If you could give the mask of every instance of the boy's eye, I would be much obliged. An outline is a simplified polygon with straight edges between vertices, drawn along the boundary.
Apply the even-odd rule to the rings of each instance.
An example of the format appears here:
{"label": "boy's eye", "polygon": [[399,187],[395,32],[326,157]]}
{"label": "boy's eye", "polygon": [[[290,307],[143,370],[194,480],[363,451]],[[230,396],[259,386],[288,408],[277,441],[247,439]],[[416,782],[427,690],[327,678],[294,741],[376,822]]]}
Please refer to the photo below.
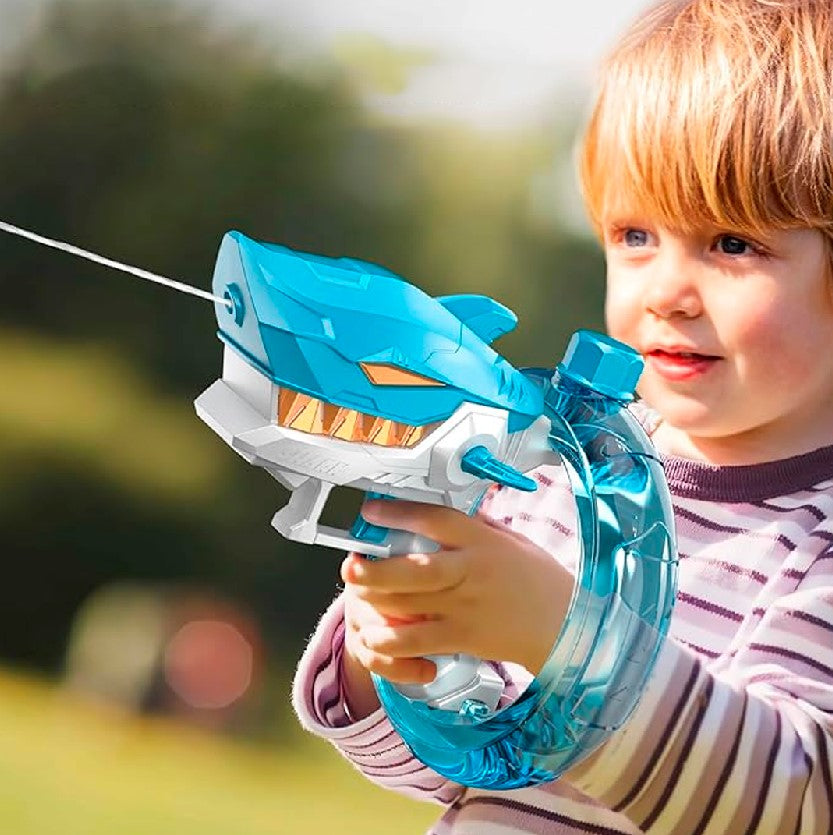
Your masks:
{"label": "boy's eye", "polygon": [[622,235],[622,240],[627,247],[643,247],[647,245],[649,241],[648,233],[644,230],[632,228],[623,230]]}
{"label": "boy's eye", "polygon": [[716,246],[721,253],[729,255],[743,255],[747,254],[753,250],[752,244],[736,236],[730,235],[721,235],[716,242]]}

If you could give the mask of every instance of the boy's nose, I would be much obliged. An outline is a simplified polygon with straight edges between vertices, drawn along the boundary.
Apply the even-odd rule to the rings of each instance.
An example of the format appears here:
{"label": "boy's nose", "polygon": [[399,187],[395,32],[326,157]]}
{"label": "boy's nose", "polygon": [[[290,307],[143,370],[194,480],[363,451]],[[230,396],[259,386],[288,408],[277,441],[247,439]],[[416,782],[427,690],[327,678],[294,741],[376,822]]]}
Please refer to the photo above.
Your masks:
{"label": "boy's nose", "polygon": [[648,285],[645,289],[644,301],[646,309],[658,317],[664,319],[679,317],[694,318],[702,313],[702,301],[694,279],[695,266],[684,256],[666,253],[656,263]]}

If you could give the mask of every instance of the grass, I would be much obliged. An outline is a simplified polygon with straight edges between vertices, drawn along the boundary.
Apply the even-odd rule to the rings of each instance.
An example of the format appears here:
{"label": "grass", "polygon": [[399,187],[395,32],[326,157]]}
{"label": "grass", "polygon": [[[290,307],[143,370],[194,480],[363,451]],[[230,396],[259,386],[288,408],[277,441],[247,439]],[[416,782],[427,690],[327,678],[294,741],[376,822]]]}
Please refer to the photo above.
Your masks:
{"label": "grass", "polygon": [[368,783],[325,744],[311,739],[285,749],[255,746],[210,735],[166,721],[141,718],[82,702],[54,686],[7,673],[0,673],[0,832],[18,835],[235,835],[295,835],[299,833],[330,833],[372,835],[424,832],[439,813],[439,808],[401,798]]}

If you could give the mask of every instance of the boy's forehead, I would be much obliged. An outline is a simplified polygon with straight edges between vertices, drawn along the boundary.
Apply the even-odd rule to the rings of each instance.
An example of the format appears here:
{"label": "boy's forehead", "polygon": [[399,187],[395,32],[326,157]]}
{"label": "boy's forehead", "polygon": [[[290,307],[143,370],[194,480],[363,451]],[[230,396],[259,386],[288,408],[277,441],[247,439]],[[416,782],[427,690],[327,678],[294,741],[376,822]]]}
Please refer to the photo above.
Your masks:
{"label": "boy's forehead", "polygon": [[669,195],[653,193],[645,188],[639,189],[632,183],[624,182],[620,183],[610,183],[606,189],[601,205],[601,218],[602,222],[643,221],[650,221],[670,228],[681,229],[696,225],[701,225],[706,219],[698,212],[687,211],[683,212],[668,212]]}
{"label": "boy's forehead", "polygon": [[638,217],[650,214],[654,214],[650,202],[637,195],[634,190],[620,187],[616,187],[612,184],[606,189],[601,206],[603,219]]}
{"label": "boy's forehead", "polygon": [[738,213],[735,207],[728,205],[721,199],[724,195],[713,193],[710,201],[705,195],[699,182],[681,184],[681,178],[673,176],[661,178],[658,185],[654,187],[645,180],[639,181],[620,172],[609,179],[604,187],[598,215],[601,223],[649,222],[673,231],[683,233],[721,229],[732,229],[739,232],[760,233],[783,224],[762,222]]}
{"label": "boy's forehead", "polygon": [[646,189],[638,190],[634,187],[616,188],[611,187],[606,193],[601,205],[600,222],[604,225],[629,223],[633,224],[644,223],[660,226],[676,233],[710,232],[720,229],[732,229],[749,233],[753,229],[748,222],[732,222],[726,214],[710,211],[704,204],[693,202],[687,203],[682,201],[679,194],[665,192],[653,193]]}

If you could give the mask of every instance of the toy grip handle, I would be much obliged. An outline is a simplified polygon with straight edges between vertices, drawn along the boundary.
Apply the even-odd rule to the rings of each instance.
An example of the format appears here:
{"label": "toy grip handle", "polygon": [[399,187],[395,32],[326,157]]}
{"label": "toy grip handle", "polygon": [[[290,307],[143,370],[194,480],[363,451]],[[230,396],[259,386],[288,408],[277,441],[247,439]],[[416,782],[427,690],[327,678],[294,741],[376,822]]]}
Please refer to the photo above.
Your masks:
{"label": "toy grip handle", "polygon": [[[504,687],[504,681],[489,664],[475,657],[461,653],[451,655],[425,656],[436,665],[437,675],[432,682],[425,684],[390,684],[402,695],[412,700],[424,702],[430,706],[446,710],[467,712],[484,715],[495,711]],[[390,557],[413,553],[434,553],[441,547],[431,539],[409,531],[385,528],[369,523],[359,514],[350,534],[357,539],[390,547]],[[392,500],[389,496],[370,492],[366,494],[367,500],[382,499]],[[364,556],[369,559],[383,559],[387,557]]]}

